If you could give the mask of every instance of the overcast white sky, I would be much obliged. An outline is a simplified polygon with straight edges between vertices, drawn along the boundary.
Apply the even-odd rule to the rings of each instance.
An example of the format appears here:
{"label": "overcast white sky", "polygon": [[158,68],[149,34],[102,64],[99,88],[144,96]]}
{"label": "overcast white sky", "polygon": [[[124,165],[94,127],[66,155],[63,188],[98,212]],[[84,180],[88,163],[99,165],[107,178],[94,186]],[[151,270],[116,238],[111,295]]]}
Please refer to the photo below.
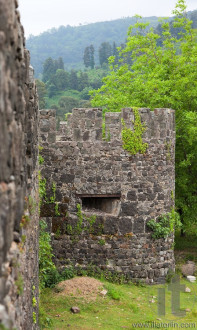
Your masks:
{"label": "overcast white sky", "polygon": [[[80,24],[96,22],[131,16],[138,14],[145,17],[152,16],[170,16],[172,11],[174,8],[177,0],[19,0],[19,7],[21,14],[21,19],[25,29],[26,37],[30,34],[37,35],[53,27],[58,27],[61,25],[68,25],[75,26]],[[192,10],[197,9],[197,0],[186,0],[188,10]]]}

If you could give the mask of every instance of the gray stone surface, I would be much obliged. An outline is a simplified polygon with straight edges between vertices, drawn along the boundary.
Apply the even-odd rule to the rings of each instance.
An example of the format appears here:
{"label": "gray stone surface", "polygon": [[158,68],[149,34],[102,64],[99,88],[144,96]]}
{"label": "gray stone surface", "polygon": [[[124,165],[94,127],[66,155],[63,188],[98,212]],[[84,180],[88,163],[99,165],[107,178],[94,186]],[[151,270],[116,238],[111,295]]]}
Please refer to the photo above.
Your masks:
{"label": "gray stone surface", "polygon": [[188,261],[187,263],[181,266],[181,270],[182,274],[186,277],[188,276],[192,276],[194,275],[196,270],[196,266],[194,262],[192,261]]}
{"label": "gray stone surface", "polygon": [[[29,53],[24,46],[24,33],[20,21],[20,15],[17,8],[17,1],[11,0],[0,0],[0,322],[8,329],[38,329],[38,306],[32,307],[32,288],[35,287],[34,296],[38,302],[38,200],[37,177],[38,121],[38,104],[35,83],[33,77],[33,69],[28,67],[30,62]],[[29,223],[21,228],[24,214],[29,218]],[[33,324],[33,311],[37,319],[37,323]]]}
{"label": "gray stone surface", "polygon": [[[103,140],[100,133],[102,129],[102,109],[74,109],[67,122],[61,122],[60,129],[55,142],[50,141],[49,134],[55,134],[55,112],[51,110],[41,110],[40,115],[41,125],[40,140],[43,147],[42,154],[45,161],[41,173],[47,180],[47,190],[49,199],[52,184],[56,183],[57,192],[56,196],[60,210],[62,203],[67,204],[67,210],[64,215],[55,216],[48,205],[44,204],[47,219],[52,225],[53,246],[57,267],[62,268],[69,264],[86,268],[88,264],[95,265],[102,269],[125,274],[128,278],[142,279],[149,283],[162,281],[170,268],[174,269],[173,235],[166,239],[153,240],[146,224],[151,219],[157,219],[159,215],[170,211],[173,204],[170,193],[174,191],[174,148],[175,142],[174,111],[169,109],[156,109],[152,111],[145,109],[139,109],[142,122],[147,126],[142,139],[149,144],[146,154],[131,155],[122,148],[121,133],[121,118],[123,118],[127,126],[133,129],[133,123],[134,117],[132,109],[126,108],[120,113],[107,113],[105,123],[106,141]],[[82,225],[82,232],[76,240],[75,233],[68,230],[69,226],[76,227],[77,221],[77,204],[82,204],[82,210],[87,216],[96,215],[96,221],[88,233],[87,224]]]}

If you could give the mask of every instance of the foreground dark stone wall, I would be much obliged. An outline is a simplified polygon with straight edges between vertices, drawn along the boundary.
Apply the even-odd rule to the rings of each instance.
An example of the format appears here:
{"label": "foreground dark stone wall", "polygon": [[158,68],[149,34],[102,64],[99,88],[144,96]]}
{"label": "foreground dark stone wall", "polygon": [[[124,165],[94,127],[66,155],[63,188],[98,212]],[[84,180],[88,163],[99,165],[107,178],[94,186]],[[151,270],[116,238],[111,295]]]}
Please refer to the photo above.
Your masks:
{"label": "foreground dark stone wall", "polygon": [[[20,15],[17,9],[17,1],[11,0],[0,0],[0,323],[9,329],[38,329],[38,317],[37,313],[38,307],[38,200],[37,177],[37,158],[38,142],[37,138],[38,120],[38,105],[36,89],[33,77],[33,70],[30,66],[29,52],[24,48],[24,36],[23,29],[20,23]],[[32,304],[32,297],[36,297],[36,303]]]}
{"label": "foreground dark stone wall", "polygon": [[[162,281],[170,268],[174,270],[173,236],[166,239],[153,240],[147,226],[147,222],[151,219],[157,219],[159,215],[169,212],[173,206],[172,191],[174,194],[174,146],[175,142],[174,119],[174,111],[169,109],[156,109],[152,112],[148,109],[140,109],[141,120],[145,123],[146,129],[143,139],[149,145],[146,153],[132,156],[122,148],[121,133],[121,118],[125,120],[126,125],[132,129],[134,117],[132,109],[122,109],[122,113],[107,113],[105,122],[106,142],[102,138],[102,109],[73,109],[72,115],[68,117],[68,123],[61,122],[61,133],[56,138],[55,125],[55,110],[41,110],[40,115],[40,134],[43,148],[42,153],[44,160],[42,175],[46,180],[48,200],[41,208],[41,214],[47,221],[52,233],[55,262],[59,268],[71,265],[84,269],[90,265],[96,265],[101,269],[119,273],[133,279],[142,279],[149,283]],[[77,204],[82,205],[82,210],[87,216],[96,215],[96,222],[91,227],[86,220],[80,227],[76,224],[80,221],[77,216]],[[49,203],[54,183],[56,187],[56,203]]]}

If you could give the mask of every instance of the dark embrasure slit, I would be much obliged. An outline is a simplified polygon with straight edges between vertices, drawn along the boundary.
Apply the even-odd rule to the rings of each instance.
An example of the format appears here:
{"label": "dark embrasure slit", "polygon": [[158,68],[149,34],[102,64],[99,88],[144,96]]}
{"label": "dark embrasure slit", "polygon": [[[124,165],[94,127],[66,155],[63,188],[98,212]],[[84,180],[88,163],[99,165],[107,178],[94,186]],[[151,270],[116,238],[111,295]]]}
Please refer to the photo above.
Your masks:
{"label": "dark embrasure slit", "polygon": [[84,196],[80,196],[82,203],[82,208],[84,211],[95,212],[109,213],[108,214],[116,215],[119,213],[120,201],[120,196],[118,195],[108,195],[110,196],[104,195],[100,196],[100,195],[95,196],[94,194],[93,196],[87,195],[86,196],[82,195]]}

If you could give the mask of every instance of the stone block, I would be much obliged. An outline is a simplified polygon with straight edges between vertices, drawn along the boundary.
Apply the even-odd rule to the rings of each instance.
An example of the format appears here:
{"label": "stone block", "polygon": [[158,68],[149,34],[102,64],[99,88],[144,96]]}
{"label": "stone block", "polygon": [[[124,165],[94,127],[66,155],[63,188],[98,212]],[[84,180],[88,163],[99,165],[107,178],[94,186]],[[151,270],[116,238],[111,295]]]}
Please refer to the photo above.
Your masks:
{"label": "stone block", "polygon": [[145,228],[144,230],[145,225],[144,220],[143,218],[139,218],[134,220],[133,232],[136,233],[144,233]]}
{"label": "stone block", "polygon": [[127,217],[124,218],[119,218],[118,223],[119,232],[123,235],[125,234],[129,234],[129,232],[132,236],[133,226],[131,219]]}
{"label": "stone block", "polygon": [[63,183],[73,183],[74,181],[75,176],[72,174],[62,174],[60,177],[60,182]]}
{"label": "stone block", "polygon": [[137,213],[137,203],[131,203],[133,202],[128,203],[128,202],[126,203],[122,203],[121,208],[121,215],[124,216],[135,216]]}

